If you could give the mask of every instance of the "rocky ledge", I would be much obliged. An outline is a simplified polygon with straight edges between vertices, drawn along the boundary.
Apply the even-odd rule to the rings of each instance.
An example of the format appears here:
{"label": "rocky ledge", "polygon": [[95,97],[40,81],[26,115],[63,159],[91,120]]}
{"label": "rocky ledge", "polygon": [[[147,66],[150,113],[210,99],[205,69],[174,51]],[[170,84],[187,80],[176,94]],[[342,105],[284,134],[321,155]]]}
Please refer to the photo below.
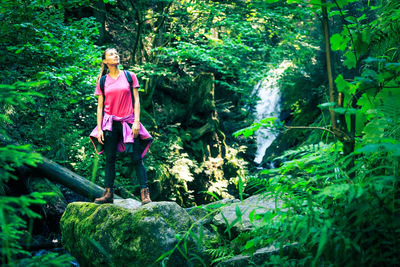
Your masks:
{"label": "rocky ledge", "polygon": [[[116,200],[114,204],[106,204],[100,205],[92,203],[82,202],[70,203],[62,217],[60,223],[63,245],[78,261],[81,266],[159,266],[164,265],[158,260],[163,254],[168,254],[168,261],[164,262],[166,266],[186,266],[188,261],[179,251],[194,250],[198,257],[202,257],[203,244],[211,241],[218,236],[218,232],[223,232],[234,224],[233,230],[237,232],[248,231],[256,224],[256,220],[249,220],[250,211],[255,210],[256,215],[275,208],[274,202],[264,200],[261,196],[253,196],[241,202],[237,200],[225,200],[203,206],[188,209],[184,209],[174,202],[153,202],[143,206],[137,201],[132,199]],[[237,219],[238,213],[243,218]]]}

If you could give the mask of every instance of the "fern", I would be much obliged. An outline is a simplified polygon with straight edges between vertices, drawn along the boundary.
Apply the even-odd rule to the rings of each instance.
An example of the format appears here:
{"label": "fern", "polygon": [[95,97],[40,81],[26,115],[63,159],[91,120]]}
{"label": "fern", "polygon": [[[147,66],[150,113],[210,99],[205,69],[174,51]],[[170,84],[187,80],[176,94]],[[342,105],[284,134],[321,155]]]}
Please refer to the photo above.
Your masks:
{"label": "fern", "polygon": [[[43,256],[30,257],[30,253],[22,248],[22,243],[29,243],[31,233],[26,230],[32,230],[32,223],[34,218],[40,218],[40,216],[29,207],[34,204],[45,204],[44,197],[46,193],[34,193],[17,197],[6,196],[4,190],[9,179],[19,179],[13,173],[15,169],[23,165],[36,166],[36,164],[41,162],[41,156],[37,153],[31,153],[30,146],[4,145],[0,148],[0,230],[0,265],[11,266],[66,266],[73,258],[69,256],[61,256],[54,253]],[[42,96],[31,89],[44,83],[42,82],[36,82],[26,83],[18,82],[11,85],[0,85],[0,107],[15,108],[21,109],[29,102],[33,101],[30,96]],[[2,144],[5,141],[6,129],[4,128],[9,120],[6,114],[0,115],[0,135]],[[29,221],[30,225],[28,225],[27,220]],[[27,239],[22,237],[28,237],[28,241]]]}
{"label": "fern", "polygon": [[[312,146],[304,146],[294,150],[286,152],[283,156],[288,160],[279,168],[262,172],[268,177],[261,180],[252,178],[252,184],[260,183],[264,188],[264,194],[271,198],[280,198],[284,203],[275,220],[265,220],[263,225],[254,231],[254,238],[250,239],[247,244],[252,250],[269,245],[279,246],[283,244],[287,245],[296,243],[296,257],[289,254],[281,259],[291,259],[299,264],[314,265],[356,266],[363,265],[391,265],[400,260],[396,252],[400,247],[397,241],[400,237],[397,230],[400,225],[400,219],[397,206],[399,202],[398,175],[398,167],[391,164],[390,155],[394,153],[386,149],[377,153],[377,149],[370,148],[366,154],[359,152],[343,158],[340,144],[319,144]],[[355,167],[348,171],[346,167],[350,160],[355,160]],[[352,181],[349,177],[349,172],[353,172],[355,177]],[[386,163],[382,166],[375,166],[376,162]]]}
{"label": "fern", "polygon": [[212,248],[208,249],[207,251],[213,259],[211,263],[212,264],[214,264],[223,261],[232,257],[233,255],[233,251],[226,246],[218,246],[220,247]]}

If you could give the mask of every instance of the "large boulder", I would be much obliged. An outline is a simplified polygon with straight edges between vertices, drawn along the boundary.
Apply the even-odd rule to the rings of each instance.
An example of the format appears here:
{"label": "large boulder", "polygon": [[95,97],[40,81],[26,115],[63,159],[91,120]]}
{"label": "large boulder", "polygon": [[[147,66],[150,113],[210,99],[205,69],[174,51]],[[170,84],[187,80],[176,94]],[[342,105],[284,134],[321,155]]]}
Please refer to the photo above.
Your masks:
{"label": "large boulder", "polygon": [[208,226],[212,223],[214,217],[221,212],[221,209],[227,206],[229,206],[233,203],[240,203],[240,200],[234,199],[224,199],[204,205],[197,206],[188,208],[186,208],[186,210],[190,215],[194,221],[197,221],[202,223],[203,225]]}
{"label": "large boulder", "polygon": [[217,226],[220,230],[221,233],[228,229],[234,233],[233,238],[239,234],[250,230],[259,224],[261,224],[263,219],[263,215],[269,212],[274,212],[276,208],[281,208],[282,204],[282,201],[267,198],[260,194],[249,197],[242,201],[235,199],[225,199],[205,205],[203,205],[187,209],[193,220],[198,222],[205,226],[209,230],[213,233],[211,225]]}
{"label": "large boulder", "polygon": [[276,208],[280,208],[283,202],[279,201],[275,202],[275,200],[266,198],[262,195],[254,195],[240,202],[236,202],[230,203],[222,208],[220,212],[213,217],[212,223],[218,227],[224,229],[229,228],[238,234],[239,233],[251,230],[256,225],[262,223],[262,215],[268,212],[273,212]]}
{"label": "large boulder", "polygon": [[[160,256],[174,248],[179,242],[178,237],[183,235],[189,228],[193,222],[188,213],[174,202],[153,202],[143,206],[138,202],[132,199],[115,200],[116,204],[106,204],[100,205],[92,203],[80,202],[70,203],[61,219],[60,225],[63,245],[71,254],[77,258],[81,266],[160,266],[156,261]],[[168,261],[166,266],[185,266],[185,259],[176,249]]]}

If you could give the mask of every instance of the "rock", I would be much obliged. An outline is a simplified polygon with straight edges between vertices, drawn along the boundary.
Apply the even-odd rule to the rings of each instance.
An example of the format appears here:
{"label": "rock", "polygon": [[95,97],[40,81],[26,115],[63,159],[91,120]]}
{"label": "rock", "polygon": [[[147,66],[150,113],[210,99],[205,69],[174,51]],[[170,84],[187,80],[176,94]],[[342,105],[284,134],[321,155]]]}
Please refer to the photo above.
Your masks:
{"label": "rock", "polygon": [[234,257],[233,257],[218,264],[217,263],[217,267],[238,267],[247,266],[251,266],[250,264],[251,256],[239,255]]}
{"label": "rock", "polygon": [[[136,200],[129,199],[117,201],[113,204],[106,204],[100,205],[92,203],[77,202],[69,204],[61,220],[60,225],[62,236],[62,245],[77,259],[81,266],[157,266],[161,264],[155,261],[164,253],[174,248],[178,242],[177,235],[183,235],[193,222],[188,213],[174,202],[153,202],[143,206],[139,206]],[[166,265],[173,266],[185,266],[186,262],[176,249]]]}
{"label": "rock", "polygon": [[[217,209],[221,209],[223,207],[231,204],[240,202],[239,200],[235,199],[223,199],[219,201],[218,201],[205,205],[198,206],[189,208],[186,209],[194,221],[199,221],[201,220],[204,225],[209,225],[212,221],[215,215],[219,213]],[[208,216],[206,215],[214,211],[215,213],[213,216],[212,214]]]}
{"label": "rock", "polygon": [[[213,217],[212,223],[220,228],[226,229],[230,225],[236,220],[238,221],[230,228],[235,232],[238,233],[251,230],[254,226],[254,225],[261,221],[254,218],[252,223],[249,217],[250,213],[254,210],[254,215],[263,214],[267,212],[275,209],[275,200],[267,199],[260,195],[255,195],[246,199],[239,203],[233,203],[222,208],[220,213]],[[278,202],[278,206],[280,206],[282,202]],[[240,220],[238,214],[242,216]]]}
{"label": "rock", "polygon": [[[258,223],[262,220],[254,217],[252,223],[249,217],[251,212],[254,210],[253,216],[259,215],[275,209],[275,200],[264,199],[262,195],[255,195],[242,201],[235,199],[225,199],[205,205],[186,209],[194,221],[206,227],[209,232],[214,233],[213,229],[210,224],[212,224],[218,227],[221,231],[225,231],[235,220],[237,221],[230,229],[237,234],[250,230]],[[241,219],[238,219],[238,214],[241,214]],[[278,202],[278,206],[280,206],[282,202]]]}
{"label": "rock", "polygon": [[[253,266],[258,266],[262,265],[267,262],[271,256],[272,255],[280,253],[280,249],[273,246],[269,246],[269,247],[262,248],[257,250],[253,255],[238,255],[229,259],[224,261],[217,264],[216,267],[232,267]],[[283,249],[283,253],[287,253],[292,246],[293,248],[293,244],[289,246],[284,246]]]}
{"label": "rock", "polygon": [[218,201],[205,205],[198,206],[184,209],[188,212],[192,219],[196,224],[193,228],[193,233],[199,238],[201,235],[202,239],[201,241],[203,245],[218,238],[218,233],[210,225],[212,221],[214,216],[219,213],[219,209],[223,207],[232,203],[241,202],[236,199],[224,199],[219,201]]}
{"label": "rock", "polygon": [[114,205],[124,208],[129,209],[135,209],[140,208],[141,204],[142,206],[141,202],[134,199],[130,199],[130,198],[128,199],[115,199],[114,201]]}

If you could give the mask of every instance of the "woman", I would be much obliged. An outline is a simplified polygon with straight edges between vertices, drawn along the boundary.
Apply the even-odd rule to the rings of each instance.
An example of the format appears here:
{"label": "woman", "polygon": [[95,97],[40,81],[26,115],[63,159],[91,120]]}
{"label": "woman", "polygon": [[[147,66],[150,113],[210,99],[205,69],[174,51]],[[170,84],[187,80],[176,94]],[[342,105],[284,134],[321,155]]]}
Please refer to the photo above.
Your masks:
{"label": "woman", "polygon": [[[147,177],[146,170],[143,164],[143,159],[149,148],[153,140],[151,136],[140,122],[140,105],[138,89],[139,85],[135,74],[131,72],[126,72],[119,70],[118,66],[120,62],[118,53],[115,49],[110,48],[105,50],[102,56],[102,65],[95,92],[98,97],[97,120],[97,126],[90,135],[90,138],[95,147],[97,153],[100,154],[104,151],[106,157],[105,176],[105,190],[102,197],[95,199],[95,203],[101,204],[106,203],[113,203],[113,190],[115,175],[115,168],[116,152],[124,152],[130,157],[140,181],[141,193],[141,199],[143,205],[151,202],[147,181]],[[131,80],[132,84],[128,83],[129,75],[131,75]],[[103,83],[99,82],[104,75]],[[134,98],[134,105],[132,98],[132,93]]]}

